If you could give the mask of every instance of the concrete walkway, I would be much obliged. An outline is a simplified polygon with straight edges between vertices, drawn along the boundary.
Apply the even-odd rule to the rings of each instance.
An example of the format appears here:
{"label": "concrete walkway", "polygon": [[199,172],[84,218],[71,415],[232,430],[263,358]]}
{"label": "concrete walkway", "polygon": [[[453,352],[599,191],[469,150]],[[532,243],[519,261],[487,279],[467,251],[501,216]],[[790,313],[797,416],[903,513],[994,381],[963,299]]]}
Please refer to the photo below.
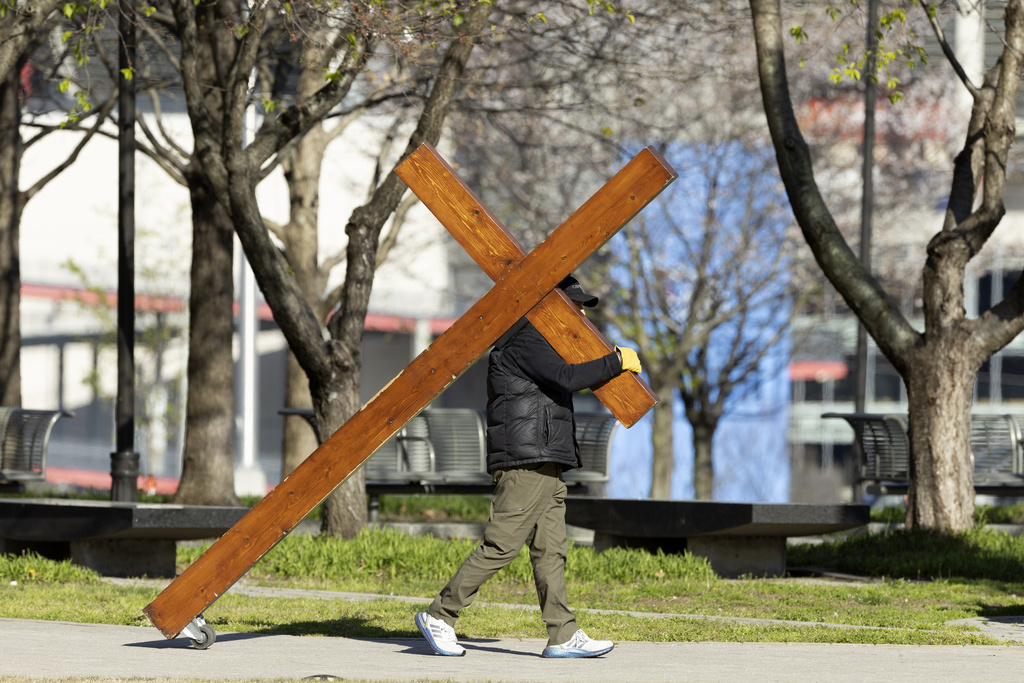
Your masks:
{"label": "concrete walkway", "polygon": [[979,681],[1020,681],[1024,667],[1024,648],[997,646],[912,646],[737,643],[672,643],[622,642],[605,657],[585,660],[549,660],[538,656],[545,642],[540,639],[465,640],[468,654],[461,658],[435,656],[422,639],[352,639],[223,633],[209,650],[194,650],[183,636],[169,641],[153,628],[28,620],[0,619],[0,676],[21,676],[41,679],[79,677],[230,679],[332,679],[384,681],[534,682],[573,681],[592,683],[710,681],[877,681],[898,678],[902,683],[950,680]]}
{"label": "concrete walkway", "polygon": [[[376,681],[542,682],[557,681],[651,683],[689,681],[877,681],[897,677],[903,683],[950,680],[997,682],[1022,680],[1024,670],[1024,618],[969,620],[986,634],[1014,644],[1007,646],[910,646],[821,644],[620,642],[608,656],[585,660],[550,660],[540,657],[544,639],[490,639],[462,640],[468,651],[461,659],[437,656],[421,638],[356,639],[218,632],[216,641],[208,650],[195,650],[185,635],[169,640],[154,628],[0,618],[0,676],[24,676],[35,680],[79,677],[227,679],[292,679]],[[239,583],[231,591],[266,597],[316,597],[324,599],[365,600],[373,595],[248,586]],[[114,584],[163,584],[167,581],[106,579]],[[426,604],[421,598],[393,598]],[[772,620],[742,619],[747,622]]]}

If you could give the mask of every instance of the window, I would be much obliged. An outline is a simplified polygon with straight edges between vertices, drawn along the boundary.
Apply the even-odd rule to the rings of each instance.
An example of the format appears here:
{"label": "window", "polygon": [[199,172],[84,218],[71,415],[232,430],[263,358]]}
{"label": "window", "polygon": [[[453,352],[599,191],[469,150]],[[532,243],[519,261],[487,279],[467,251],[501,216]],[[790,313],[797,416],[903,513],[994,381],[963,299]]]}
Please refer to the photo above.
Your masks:
{"label": "window", "polygon": [[979,315],[990,309],[1004,297],[1012,288],[1021,275],[1021,271],[999,271],[986,273],[978,278],[978,311]]}
{"label": "window", "polygon": [[888,360],[880,354],[875,357],[874,390],[874,400],[882,402],[899,402],[901,398],[902,379]]}
{"label": "window", "polygon": [[1024,356],[1004,354],[1002,358],[1002,369],[1001,380],[1003,401],[1024,401]]}
{"label": "window", "polygon": [[843,359],[848,371],[836,380],[835,389],[835,400],[840,401],[854,401],[856,397],[857,383],[857,360],[855,355],[851,354],[844,354]]}
{"label": "window", "polygon": [[824,382],[820,382],[813,380],[807,380],[799,382],[803,389],[803,399],[807,402],[822,402],[824,399]]}
{"label": "window", "polygon": [[993,389],[991,359],[987,359],[982,365],[975,379],[975,392],[976,400],[981,401],[991,400],[993,397]]}

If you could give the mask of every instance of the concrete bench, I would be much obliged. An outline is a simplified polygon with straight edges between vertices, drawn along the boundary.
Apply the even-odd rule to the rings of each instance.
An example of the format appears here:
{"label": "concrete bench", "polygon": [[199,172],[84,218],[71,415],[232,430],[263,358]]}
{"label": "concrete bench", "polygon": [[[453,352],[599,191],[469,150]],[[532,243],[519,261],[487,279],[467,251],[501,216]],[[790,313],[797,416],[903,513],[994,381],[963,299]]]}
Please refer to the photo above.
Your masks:
{"label": "concrete bench", "polygon": [[70,559],[76,564],[90,568],[105,576],[168,578],[175,577],[176,541],[216,538],[221,536],[248,512],[248,508],[107,502],[103,501],[25,498],[0,498],[0,553],[19,554],[30,550],[50,559]]}
{"label": "concrete bench", "polygon": [[50,436],[54,426],[59,418],[74,416],[71,412],[25,409],[18,407],[0,407],[0,488],[22,490],[25,482],[44,481],[46,474],[46,459]]}
{"label": "concrete bench", "polygon": [[629,499],[609,499],[569,496],[566,501],[566,524],[594,530],[594,547],[598,552],[613,547],[633,547],[670,552],[686,551],[707,558],[713,570],[722,577],[753,576],[780,576],[785,574],[787,538],[791,537],[824,535],[867,525],[869,521],[869,507],[865,505],[747,503]]}
{"label": "concrete bench", "polygon": [[[862,455],[860,479],[867,484],[866,492],[876,494],[901,494],[906,492],[909,484],[910,447],[907,431],[907,416],[902,414],[840,413],[824,413],[823,418],[844,419],[851,427]],[[1010,496],[1024,495],[1024,441],[1022,437],[1021,420],[1012,415],[988,415],[976,414],[971,417],[971,451],[974,486],[977,493]]]}

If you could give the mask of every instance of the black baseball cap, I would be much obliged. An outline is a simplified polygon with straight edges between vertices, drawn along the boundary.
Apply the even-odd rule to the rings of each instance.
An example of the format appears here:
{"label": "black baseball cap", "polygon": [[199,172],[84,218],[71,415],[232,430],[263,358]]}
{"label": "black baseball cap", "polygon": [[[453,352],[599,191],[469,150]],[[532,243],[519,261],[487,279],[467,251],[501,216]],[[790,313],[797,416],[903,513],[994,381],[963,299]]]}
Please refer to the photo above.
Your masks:
{"label": "black baseball cap", "polygon": [[587,307],[593,307],[597,305],[599,300],[598,297],[592,295],[585,292],[579,282],[571,275],[569,275],[559,283],[558,287],[563,290],[570,299]]}

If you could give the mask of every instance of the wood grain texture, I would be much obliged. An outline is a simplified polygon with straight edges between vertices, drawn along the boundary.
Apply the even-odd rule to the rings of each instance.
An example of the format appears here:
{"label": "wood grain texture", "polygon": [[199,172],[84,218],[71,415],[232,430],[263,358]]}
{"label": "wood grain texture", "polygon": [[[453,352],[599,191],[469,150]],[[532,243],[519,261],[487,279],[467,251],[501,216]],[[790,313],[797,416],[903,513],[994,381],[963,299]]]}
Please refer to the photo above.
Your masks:
{"label": "wood grain texture", "polygon": [[[582,315],[563,292],[555,289],[528,313],[528,318],[567,363],[577,363],[599,358],[611,352],[614,348],[601,333],[586,317]],[[624,372],[599,385],[591,388],[595,395],[626,428],[634,426],[660,399],[641,376],[631,372]]]}
{"label": "wood grain texture", "polygon": [[[526,254],[521,245],[436,151],[431,145],[425,143],[406,159],[395,171],[492,280],[498,280],[511,265],[519,262]],[[528,318],[566,362],[577,363],[595,359],[612,352],[613,347],[564,294],[554,291],[529,313]],[[630,427],[652,408],[659,399],[642,377],[632,373],[623,373],[593,389],[596,396],[623,425]],[[650,164],[654,170],[664,172],[665,186],[677,176],[674,171],[653,149],[647,148],[631,164]],[[605,186],[581,210],[590,210],[608,199]],[[617,232],[635,212],[613,228]],[[655,194],[642,200],[641,209]]]}
{"label": "wood grain texture", "polygon": [[492,289],[312,454],[142,610],[150,620],[168,639],[174,637],[218,598],[399,429],[461,374],[507,329],[549,295],[556,285],[666,185],[672,177],[652,163],[630,163],[606,185],[608,203],[593,201],[586,204],[532,252],[507,268]]}

